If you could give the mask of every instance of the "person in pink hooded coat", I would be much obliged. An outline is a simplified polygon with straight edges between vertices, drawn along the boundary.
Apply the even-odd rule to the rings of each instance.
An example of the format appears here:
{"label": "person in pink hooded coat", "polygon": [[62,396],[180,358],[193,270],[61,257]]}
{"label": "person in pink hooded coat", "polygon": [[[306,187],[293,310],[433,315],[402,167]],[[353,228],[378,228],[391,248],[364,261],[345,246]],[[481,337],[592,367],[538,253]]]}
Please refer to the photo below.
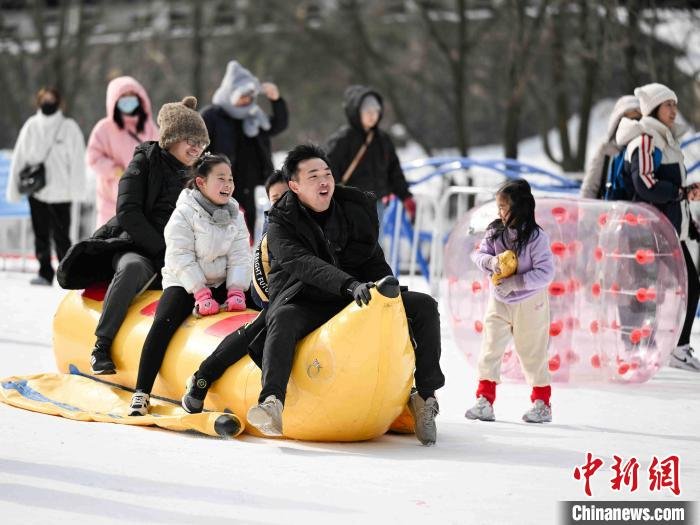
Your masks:
{"label": "person in pink hooded coat", "polygon": [[144,87],[136,80],[128,75],[114,78],[108,85],[106,95],[106,116],[97,123],[90,134],[86,154],[88,166],[94,171],[96,178],[96,226],[100,227],[115,215],[119,179],[131,160],[136,146],[145,141],[158,140],[159,133],[152,117],[151,101]]}

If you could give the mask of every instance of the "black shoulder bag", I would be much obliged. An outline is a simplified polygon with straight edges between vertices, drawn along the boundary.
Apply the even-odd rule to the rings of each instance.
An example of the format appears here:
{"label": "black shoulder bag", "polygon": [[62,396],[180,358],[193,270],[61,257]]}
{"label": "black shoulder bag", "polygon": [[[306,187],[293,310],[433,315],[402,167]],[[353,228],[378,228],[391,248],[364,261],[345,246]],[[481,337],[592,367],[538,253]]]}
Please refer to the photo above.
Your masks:
{"label": "black shoulder bag", "polygon": [[44,188],[46,184],[46,178],[44,162],[48,159],[50,152],[54,145],[64,121],[61,121],[55,134],[52,142],[45,156],[43,161],[37,164],[28,164],[22,168],[19,173],[18,188],[20,194],[26,195],[30,195]]}

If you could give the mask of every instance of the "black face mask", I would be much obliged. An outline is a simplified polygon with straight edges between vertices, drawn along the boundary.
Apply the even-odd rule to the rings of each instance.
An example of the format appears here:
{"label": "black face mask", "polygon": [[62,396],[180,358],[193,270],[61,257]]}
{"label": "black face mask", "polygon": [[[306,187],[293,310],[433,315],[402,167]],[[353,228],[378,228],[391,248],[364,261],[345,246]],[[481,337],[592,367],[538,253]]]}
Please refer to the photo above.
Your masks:
{"label": "black face mask", "polygon": [[45,115],[51,115],[55,113],[58,109],[58,103],[54,102],[50,103],[49,102],[45,102],[40,105],[41,112]]}

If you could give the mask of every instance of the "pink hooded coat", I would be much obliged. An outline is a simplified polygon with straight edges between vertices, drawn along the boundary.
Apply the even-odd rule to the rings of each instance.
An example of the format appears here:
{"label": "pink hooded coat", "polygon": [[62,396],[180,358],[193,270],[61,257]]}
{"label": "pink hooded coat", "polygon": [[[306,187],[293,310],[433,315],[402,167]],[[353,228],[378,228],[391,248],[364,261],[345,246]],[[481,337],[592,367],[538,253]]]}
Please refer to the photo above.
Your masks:
{"label": "pink hooded coat", "polygon": [[[106,116],[97,123],[90,134],[86,155],[88,167],[94,172],[96,179],[96,226],[100,227],[116,214],[116,206],[119,178],[131,160],[136,146],[141,142],[159,139],[159,133],[152,117],[151,101],[142,85],[132,77],[122,76],[112,80],[107,87],[106,100]],[[114,120],[115,105],[119,98],[128,92],[132,92],[138,95],[147,116],[142,133],[136,133],[137,117],[122,116],[125,126],[122,130]],[[140,142],[128,132],[138,135]]]}

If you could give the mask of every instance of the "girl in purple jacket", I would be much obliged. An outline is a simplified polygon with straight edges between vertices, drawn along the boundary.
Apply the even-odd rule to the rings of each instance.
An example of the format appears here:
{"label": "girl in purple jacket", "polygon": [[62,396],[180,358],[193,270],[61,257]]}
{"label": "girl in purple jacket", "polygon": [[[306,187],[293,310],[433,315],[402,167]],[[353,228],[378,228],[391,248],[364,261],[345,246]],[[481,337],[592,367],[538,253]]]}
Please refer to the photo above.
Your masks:
{"label": "girl in purple jacket", "polygon": [[477,403],[464,414],[469,419],[495,421],[493,406],[496,395],[496,385],[500,380],[501,360],[512,335],[526,380],[532,387],[531,401],[533,405],[523,416],[523,421],[535,423],[550,422],[552,417],[550,401],[551,390],[547,354],[550,319],[547,287],[554,277],[554,264],[548,236],[535,221],[535,202],[529,183],[524,180],[511,180],[502,185],[496,194],[499,218],[490,224],[478,250],[472,254],[472,260],[482,270],[490,274],[501,274],[497,255],[507,250],[517,253],[518,265],[516,274],[501,280],[499,285],[492,287],[484,323],[484,337],[478,362],[479,384],[476,392]]}

